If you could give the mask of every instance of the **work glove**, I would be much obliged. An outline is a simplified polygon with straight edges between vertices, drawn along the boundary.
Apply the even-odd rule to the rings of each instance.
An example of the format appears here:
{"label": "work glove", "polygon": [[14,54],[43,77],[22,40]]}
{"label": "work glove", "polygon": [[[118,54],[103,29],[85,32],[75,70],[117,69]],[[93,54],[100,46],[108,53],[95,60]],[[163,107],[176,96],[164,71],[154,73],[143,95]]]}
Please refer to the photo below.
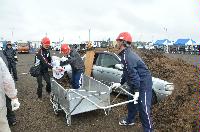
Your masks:
{"label": "work glove", "polygon": [[134,101],[135,99],[134,104],[136,104],[138,103],[139,94],[138,90],[136,93],[135,91],[134,97]]}
{"label": "work glove", "polygon": [[14,61],[17,62],[18,60],[17,56],[14,56]]}
{"label": "work glove", "polygon": [[12,111],[14,111],[18,109],[20,105],[19,100],[18,102],[18,98],[13,99],[11,101]]}
{"label": "work glove", "polygon": [[122,85],[119,83],[113,83],[110,87],[111,89],[120,87]]}
{"label": "work glove", "polygon": [[135,92],[134,97],[134,99],[137,99],[138,101],[139,93],[140,92]]}

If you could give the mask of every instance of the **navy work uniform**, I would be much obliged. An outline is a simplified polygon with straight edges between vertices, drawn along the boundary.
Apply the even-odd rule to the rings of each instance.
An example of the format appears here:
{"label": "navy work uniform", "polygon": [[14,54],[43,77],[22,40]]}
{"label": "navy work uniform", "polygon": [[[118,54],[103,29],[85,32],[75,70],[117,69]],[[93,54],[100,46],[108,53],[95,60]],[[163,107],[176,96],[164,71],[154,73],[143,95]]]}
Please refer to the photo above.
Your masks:
{"label": "navy work uniform", "polygon": [[[150,72],[145,64],[142,60],[137,54],[132,51],[131,47],[126,47],[126,48],[122,50],[119,54],[121,58],[121,61],[124,66],[123,69],[123,73],[121,81],[121,85],[127,82],[129,89],[131,93],[134,93],[134,91],[139,91],[139,93],[138,104],[134,104],[134,102],[130,103],[128,103],[128,115],[126,119],[127,123],[130,123],[135,122],[135,117],[139,109],[140,118],[145,132],[150,131],[152,131],[152,123],[150,117],[151,108],[152,88],[152,77]],[[133,99],[129,96],[128,98],[131,99]]]}

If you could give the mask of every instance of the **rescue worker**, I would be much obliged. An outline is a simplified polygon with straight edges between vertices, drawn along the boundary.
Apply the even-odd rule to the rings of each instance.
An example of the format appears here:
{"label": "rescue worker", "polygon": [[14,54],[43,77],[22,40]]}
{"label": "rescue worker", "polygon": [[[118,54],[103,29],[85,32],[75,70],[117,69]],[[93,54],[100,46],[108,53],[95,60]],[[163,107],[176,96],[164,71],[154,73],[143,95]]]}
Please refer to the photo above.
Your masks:
{"label": "rescue worker", "polygon": [[6,117],[6,110],[7,112],[6,105],[6,99],[5,95],[6,95],[11,99],[11,103],[12,109],[13,111],[18,109],[20,105],[20,104],[17,97],[17,89],[15,88],[15,84],[11,75],[9,72],[8,67],[7,69],[6,65],[1,57],[0,58],[0,90],[0,131],[9,132],[11,131],[9,127],[7,118]]}
{"label": "rescue worker", "polygon": [[[12,111],[11,99],[6,95],[6,100],[7,114],[7,119],[10,126],[12,126],[16,124],[16,117],[14,111]],[[3,51],[0,51],[0,56],[3,60],[6,65],[7,67],[8,65],[7,60],[4,54],[3,55]]]}
{"label": "rescue worker", "polygon": [[72,88],[76,89],[80,88],[81,84],[81,77],[84,71],[84,63],[79,53],[74,49],[73,48],[71,49],[68,44],[62,44],[61,47],[61,52],[64,56],[65,58],[66,56],[67,60],[63,61],[60,62],[60,66],[63,66],[67,64],[70,64],[72,69],[72,76],[71,80]]}
{"label": "rescue worker", "polygon": [[[117,42],[117,47],[119,50],[119,56],[121,57],[121,61],[123,65],[123,73],[122,78],[120,83],[115,83],[110,87],[118,87],[122,85],[126,82],[127,82],[129,88],[129,92],[133,94],[137,91],[138,92],[139,90],[139,93],[138,104],[130,103],[128,103],[128,113],[127,117],[119,121],[119,125],[134,125],[135,121],[135,117],[139,109],[139,113],[142,124],[144,131],[145,132],[149,132],[153,131],[152,126],[152,124],[150,116],[151,110],[150,112],[151,107],[152,89],[152,77],[150,72],[145,64],[141,58],[134,52],[133,51],[131,47],[132,39],[131,34],[127,32],[123,32],[121,33],[120,33],[116,40]],[[132,97],[128,96],[128,100],[132,99]]]}
{"label": "rescue worker", "polygon": [[13,73],[14,80],[17,81],[18,80],[16,66],[18,60],[17,57],[16,52],[12,47],[12,45],[10,41],[8,41],[6,47],[6,48],[3,52],[6,57],[8,65],[9,72],[12,73]]}
{"label": "rescue worker", "polygon": [[48,37],[44,37],[41,42],[42,46],[38,51],[36,54],[35,58],[35,62],[36,64],[40,64],[41,68],[40,70],[40,74],[37,78],[38,87],[37,89],[38,101],[41,101],[42,97],[42,88],[43,86],[42,81],[42,77],[45,80],[46,84],[46,91],[49,95],[51,91],[51,89],[50,76],[48,71],[49,67],[50,69],[52,68],[51,61],[51,56],[49,50],[50,43],[50,39]]}

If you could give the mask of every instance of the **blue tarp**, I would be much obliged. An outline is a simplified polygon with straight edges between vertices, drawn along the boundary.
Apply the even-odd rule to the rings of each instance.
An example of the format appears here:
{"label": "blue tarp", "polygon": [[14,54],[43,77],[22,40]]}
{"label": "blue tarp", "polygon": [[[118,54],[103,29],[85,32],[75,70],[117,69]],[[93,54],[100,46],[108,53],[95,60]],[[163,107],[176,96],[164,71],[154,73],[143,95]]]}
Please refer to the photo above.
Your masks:
{"label": "blue tarp", "polygon": [[[190,39],[178,39],[174,44],[174,45],[185,46],[186,44]],[[192,43],[196,44],[194,43],[197,43],[195,41],[191,39]]]}
{"label": "blue tarp", "polygon": [[158,40],[152,45],[156,45],[160,46],[164,45],[164,44],[166,40],[168,44],[169,43],[171,42],[167,39],[162,39],[164,40]]}

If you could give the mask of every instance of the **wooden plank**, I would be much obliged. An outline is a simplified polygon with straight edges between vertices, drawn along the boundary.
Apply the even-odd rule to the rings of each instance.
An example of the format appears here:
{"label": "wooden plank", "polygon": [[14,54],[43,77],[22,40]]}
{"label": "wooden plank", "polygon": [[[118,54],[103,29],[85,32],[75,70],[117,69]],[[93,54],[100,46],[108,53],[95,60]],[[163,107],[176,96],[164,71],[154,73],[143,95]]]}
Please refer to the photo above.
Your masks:
{"label": "wooden plank", "polygon": [[91,75],[93,64],[95,52],[92,50],[89,51],[88,52],[87,50],[84,64],[85,66],[85,73],[87,76],[91,76]]}

